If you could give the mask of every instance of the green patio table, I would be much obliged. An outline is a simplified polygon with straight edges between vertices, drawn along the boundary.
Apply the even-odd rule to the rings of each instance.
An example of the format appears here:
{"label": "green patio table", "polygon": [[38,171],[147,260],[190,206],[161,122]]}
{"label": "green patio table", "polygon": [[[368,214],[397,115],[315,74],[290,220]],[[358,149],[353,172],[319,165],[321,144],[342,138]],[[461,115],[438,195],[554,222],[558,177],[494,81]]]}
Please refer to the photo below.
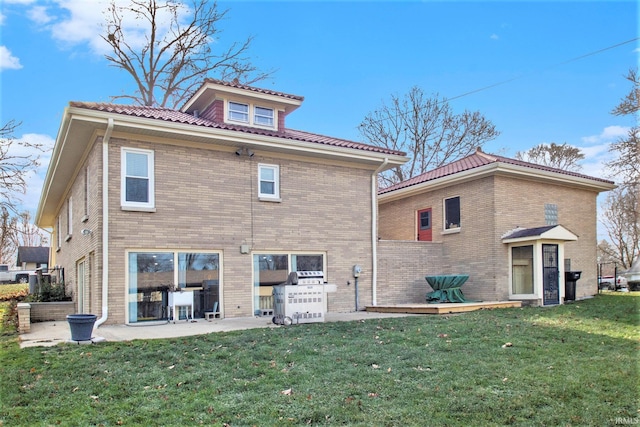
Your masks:
{"label": "green patio table", "polygon": [[468,280],[469,275],[437,275],[433,276],[426,276],[425,278],[429,285],[433,288],[433,292],[427,293],[426,298],[429,303],[460,303],[469,302],[464,296],[461,290],[462,285]]}

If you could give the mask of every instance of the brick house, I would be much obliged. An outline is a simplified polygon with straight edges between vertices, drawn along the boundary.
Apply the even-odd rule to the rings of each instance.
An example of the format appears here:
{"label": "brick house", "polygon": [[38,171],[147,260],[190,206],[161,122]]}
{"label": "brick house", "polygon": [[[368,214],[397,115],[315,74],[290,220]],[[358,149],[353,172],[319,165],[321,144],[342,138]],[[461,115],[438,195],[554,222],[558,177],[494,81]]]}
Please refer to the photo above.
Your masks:
{"label": "brick house", "polygon": [[[564,297],[565,271],[582,271],[576,286],[576,299],[597,293],[596,245],[596,199],[599,193],[616,187],[610,181],[484,153],[478,149],[474,154],[385,189],[379,191],[379,278],[378,297],[388,303],[425,302],[425,291],[430,290],[424,279],[425,275],[452,274],[467,274],[471,277],[462,289],[469,299],[491,301],[518,300],[535,305],[562,304]],[[402,253],[405,257],[400,265],[385,261],[397,259]]]}
{"label": "brick house", "polygon": [[72,102],[65,110],[45,181],[36,217],[37,226],[52,229],[51,264],[63,267],[65,286],[73,294],[77,312],[98,314],[98,323],[130,324],[167,319],[167,303],[172,291],[191,292],[196,318],[216,307],[223,317],[251,316],[270,305],[271,285],[284,282],[289,272],[299,270],[321,270],[326,281],[337,285],[337,291],[328,295],[328,311],[353,311],[355,303],[352,268],[356,264],[363,266],[358,295],[364,305],[376,299],[376,174],[408,160],[401,152],[286,128],[285,118],[302,104],[303,97],[216,80],[207,80],[181,110],[97,103]]}

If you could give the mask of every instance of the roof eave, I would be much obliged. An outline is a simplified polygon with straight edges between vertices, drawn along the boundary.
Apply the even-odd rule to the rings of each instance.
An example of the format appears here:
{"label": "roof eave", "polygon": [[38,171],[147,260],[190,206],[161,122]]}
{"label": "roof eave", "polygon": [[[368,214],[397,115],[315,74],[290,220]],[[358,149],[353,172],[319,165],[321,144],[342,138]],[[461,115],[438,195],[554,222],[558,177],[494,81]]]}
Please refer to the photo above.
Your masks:
{"label": "roof eave", "polygon": [[432,191],[443,187],[472,179],[477,179],[494,174],[499,174],[507,176],[516,177],[541,181],[551,181],[557,184],[587,189],[598,192],[608,191],[617,187],[614,183],[590,178],[570,175],[554,172],[542,170],[499,162],[495,162],[427,181],[407,187],[385,193],[379,195],[379,201],[384,203],[400,199],[426,191]]}
{"label": "roof eave", "polygon": [[[375,169],[384,163],[384,170],[403,164],[409,159],[404,156],[346,147],[340,147],[318,143],[209,127],[127,115],[78,107],[66,107],[44,182],[34,222],[41,228],[53,227],[59,202],[68,189],[62,187],[62,181],[68,187],[71,175],[79,165],[79,161],[84,155],[87,147],[99,133],[106,129],[109,118],[114,119],[114,130],[121,132],[150,132],[168,138],[189,138],[200,141],[214,141],[219,144],[278,152],[285,152],[302,155],[360,163]],[[69,138],[77,132],[82,132],[82,137]],[[61,173],[67,178],[62,180]]]}

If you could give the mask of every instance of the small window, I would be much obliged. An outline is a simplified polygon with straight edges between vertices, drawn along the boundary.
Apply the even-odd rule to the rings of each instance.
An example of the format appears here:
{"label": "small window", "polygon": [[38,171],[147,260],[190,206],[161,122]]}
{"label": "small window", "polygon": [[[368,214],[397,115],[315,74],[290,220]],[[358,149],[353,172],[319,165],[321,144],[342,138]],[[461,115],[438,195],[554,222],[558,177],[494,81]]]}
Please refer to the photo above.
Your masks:
{"label": "small window", "polygon": [[123,207],[148,209],[154,207],[154,155],[153,151],[127,148],[122,148],[122,166],[121,203]]}
{"label": "small window", "polygon": [[427,230],[431,228],[431,212],[430,210],[420,211],[420,230]]}
{"label": "small window", "polygon": [[445,220],[444,228],[447,230],[452,229],[457,229],[461,227],[460,220],[460,196],[449,198],[444,200]]}
{"label": "small window", "polygon": [[558,223],[558,209],[556,204],[545,204],[544,207],[545,219],[546,225],[557,225]]}
{"label": "small window", "polygon": [[258,107],[256,106],[254,110],[254,124],[264,126],[273,127],[274,123],[274,110],[269,108]]}
{"label": "small window", "polygon": [[228,116],[229,120],[242,122],[249,123],[249,106],[246,104],[237,103],[233,102],[229,102],[229,111]]}
{"label": "small window", "polygon": [[280,196],[279,191],[279,166],[275,165],[268,165],[262,164],[258,166],[259,168],[259,198],[279,199]]}

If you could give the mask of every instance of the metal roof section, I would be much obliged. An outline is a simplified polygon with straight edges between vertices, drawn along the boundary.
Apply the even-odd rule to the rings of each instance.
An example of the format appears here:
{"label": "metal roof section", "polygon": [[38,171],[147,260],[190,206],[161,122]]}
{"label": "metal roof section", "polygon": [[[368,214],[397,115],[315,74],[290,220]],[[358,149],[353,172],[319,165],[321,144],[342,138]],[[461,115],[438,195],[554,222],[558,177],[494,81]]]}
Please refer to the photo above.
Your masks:
{"label": "metal roof section", "polygon": [[598,192],[607,191],[615,188],[614,182],[604,179],[564,170],[485,153],[478,147],[475,153],[463,158],[417,176],[383,189],[379,191],[380,201],[387,201],[399,199],[408,195],[430,190],[455,183],[494,174],[500,174],[544,181],[553,181],[559,184],[570,185],[585,188],[590,188]]}

